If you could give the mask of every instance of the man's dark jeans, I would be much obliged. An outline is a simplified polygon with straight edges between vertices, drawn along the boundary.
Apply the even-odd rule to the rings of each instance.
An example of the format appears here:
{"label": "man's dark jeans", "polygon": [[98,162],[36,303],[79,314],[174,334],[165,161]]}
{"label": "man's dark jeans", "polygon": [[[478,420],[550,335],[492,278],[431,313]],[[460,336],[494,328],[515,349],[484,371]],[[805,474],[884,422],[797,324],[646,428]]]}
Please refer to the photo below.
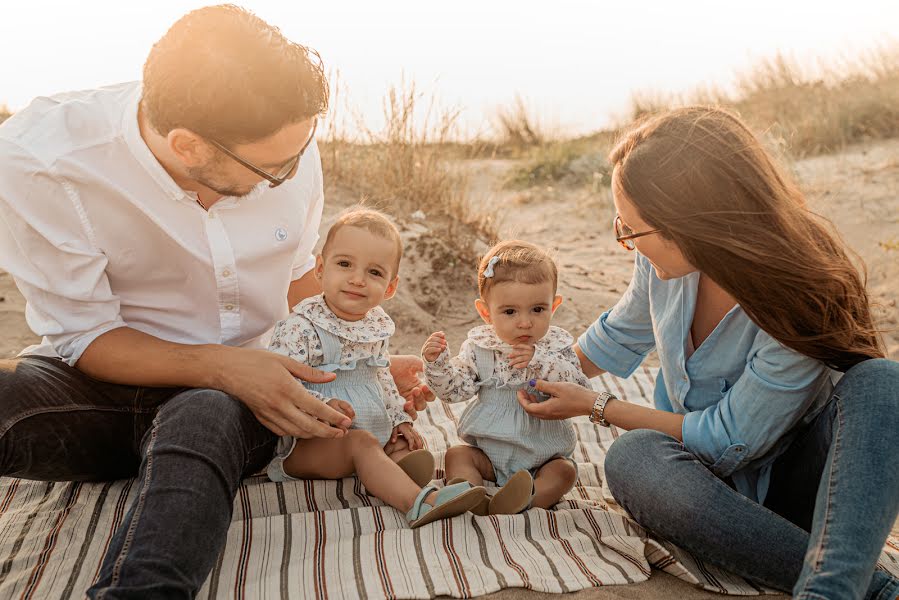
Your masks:
{"label": "man's dark jeans", "polygon": [[261,469],[272,456],[277,436],[262,426],[242,403],[220,391],[208,389],[150,388],[118,385],[96,381],[58,359],[32,356],[0,361],[0,475],[50,481],[92,481],[136,477],[137,495],[104,558],[99,579],[87,593],[90,598],[111,600],[121,598],[192,598],[197,594],[222,549],[230,523],[234,496],[242,477]]}

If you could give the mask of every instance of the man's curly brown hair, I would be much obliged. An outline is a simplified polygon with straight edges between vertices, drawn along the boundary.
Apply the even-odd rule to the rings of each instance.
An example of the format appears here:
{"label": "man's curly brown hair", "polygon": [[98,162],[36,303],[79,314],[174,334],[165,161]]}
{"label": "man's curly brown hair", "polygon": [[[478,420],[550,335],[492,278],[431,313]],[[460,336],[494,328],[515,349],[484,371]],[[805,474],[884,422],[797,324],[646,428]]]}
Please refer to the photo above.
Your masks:
{"label": "man's curly brown hair", "polygon": [[324,113],[328,104],[328,85],[318,52],[287,40],[280,31],[246,10],[233,5],[219,5],[194,10],[178,20],[152,48],[144,66],[142,109],[152,127],[163,136],[176,128],[185,128],[201,136],[227,145],[252,142],[270,136],[286,126]]}

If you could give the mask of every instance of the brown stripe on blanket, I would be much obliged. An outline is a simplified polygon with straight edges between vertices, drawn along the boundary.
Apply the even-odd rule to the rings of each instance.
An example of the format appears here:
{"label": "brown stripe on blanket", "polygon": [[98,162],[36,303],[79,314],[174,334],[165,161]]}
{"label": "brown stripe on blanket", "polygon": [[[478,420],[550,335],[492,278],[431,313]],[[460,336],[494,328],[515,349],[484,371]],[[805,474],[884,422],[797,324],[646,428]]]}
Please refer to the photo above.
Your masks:
{"label": "brown stripe on blanket", "polygon": [[33,510],[29,513],[27,518],[14,543],[9,555],[0,567],[0,586],[4,583],[11,571],[11,567],[23,544],[35,520],[39,514],[43,513],[46,505],[51,497],[51,493],[56,485],[54,482],[46,482],[43,495],[41,500]]}
{"label": "brown stripe on blanket", "polygon": [[102,510],[108,496],[109,491],[113,485],[113,481],[103,484],[100,492],[95,502],[88,526],[76,560],[70,572],[69,577],[61,596],[63,598],[68,598],[72,595],[76,581],[86,560],[87,554],[95,535],[100,518]]}
{"label": "brown stripe on blanket", "polygon": [[57,515],[54,525],[50,528],[50,532],[46,539],[42,550],[27,582],[21,598],[22,600],[26,600],[31,598],[37,586],[40,582],[42,575],[52,553],[55,548],[60,531],[65,521],[69,515],[78,498],[81,488],[81,483],[74,483],[67,486],[68,492],[65,506]]}
{"label": "brown stripe on blanket", "polygon": [[559,543],[565,552],[575,563],[581,571],[588,579],[593,587],[597,587],[603,585],[602,580],[588,569],[584,561],[574,552],[570,543],[559,535],[558,530],[558,524],[554,515],[551,511],[546,511],[545,513],[551,537]]}

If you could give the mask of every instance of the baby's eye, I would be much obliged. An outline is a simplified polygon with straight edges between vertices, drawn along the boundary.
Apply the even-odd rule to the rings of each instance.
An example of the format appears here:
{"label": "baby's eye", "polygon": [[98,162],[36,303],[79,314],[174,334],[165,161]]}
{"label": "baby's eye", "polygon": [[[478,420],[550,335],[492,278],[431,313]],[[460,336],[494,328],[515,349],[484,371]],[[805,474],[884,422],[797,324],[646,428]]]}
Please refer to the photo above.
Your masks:
{"label": "baby's eye", "polygon": [[372,275],[377,277],[381,277],[382,276],[382,272],[380,270],[376,269],[372,269],[368,272]]}
{"label": "baby's eye", "polygon": [[515,314],[516,311],[513,309],[505,309],[503,312],[503,314],[510,316]]}
{"label": "baby's eye", "polygon": [[337,262],[338,266],[345,268],[349,267],[350,266],[350,262],[345,260],[341,260]]}
{"label": "baby's eye", "polygon": [[532,310],[537,313],[541,313],[545,311],[546,310],[545,307],[536,307]]}

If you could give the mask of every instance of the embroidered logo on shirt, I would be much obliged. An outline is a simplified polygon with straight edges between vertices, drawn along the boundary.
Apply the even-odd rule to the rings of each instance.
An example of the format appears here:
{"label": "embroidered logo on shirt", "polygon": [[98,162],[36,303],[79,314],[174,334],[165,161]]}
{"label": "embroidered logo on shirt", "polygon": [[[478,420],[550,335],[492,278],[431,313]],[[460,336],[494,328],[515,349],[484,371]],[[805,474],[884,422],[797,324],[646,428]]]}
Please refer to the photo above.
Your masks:
{"label": "embroidered logo on shirt", "polygon": [[286,240],[288,236],[287,230],[282,227],[278,227],[275,231],[275,237],[277,241],[282,242]]}

